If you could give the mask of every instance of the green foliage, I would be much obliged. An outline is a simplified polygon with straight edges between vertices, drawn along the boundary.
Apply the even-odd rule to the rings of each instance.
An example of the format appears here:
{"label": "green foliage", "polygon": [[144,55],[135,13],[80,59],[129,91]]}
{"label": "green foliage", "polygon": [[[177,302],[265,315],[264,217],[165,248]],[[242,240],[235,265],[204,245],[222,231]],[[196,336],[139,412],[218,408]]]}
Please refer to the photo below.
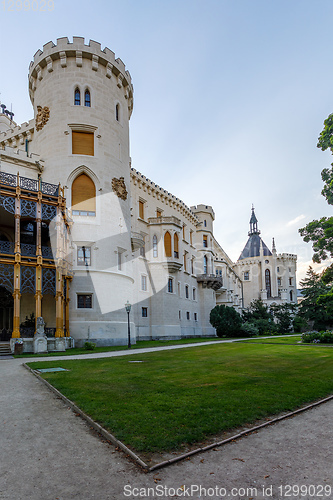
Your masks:
{"label": "green foliage", "polygon": [[293,323],[293,319],[297,308],[297,304],[287,303],[281,304],[275,304],[271,305],[270,309],[274,316],[278,333],[288,333],[292,331]]}
{"label": "green foliage", "polygon": [[242,312],[242,316],[244,321],[250,321],[259,319],[272,320],[273,318],[266,304],[265,305],[261,299],[256,299],[251,302],[249,307],[248,310],[243,310]]}
{"label": "green foliage", "polygon": [[296,315],[293,320],[293,328],[294,332],[303,332],[307,327],[307,322],[304,318],[299,315]]}
{"label": "green foliage", "polygon": [[249,322],[245,322],[241,327],[241,335],[245,337],[251,337],[258,336],[259,334],[259,328],[253,323]]}
{"label": "green foliage", "polygon": [[323,296],[324,298],[330,289],[323,281],[320,275],[314,271],[311,265],[306,273],[306,277],[299,283],[302,288],[302,294],[304,298],[300,304],[299,309],[299,315],[306,320],[313,322],[313,327],[317,330],[324,329],[332,323],[331,314],[328,313],[328,308],[323,304],[318,301],[324,301]]}
{"label": "green foliage", "polygon": [[85,342],[84,345],[84,349],[87,350],[94,350],[96,346],[96,344],[91,342]]}
{"label": "green foliage", "polygon": [[313,331],[311,332],[303,333],[302,336],[302,342],[305,343],[328,343],[333,344],[333,333],[332,331],[328,331],[322,332]]}
{"label": "green foliage", "polygon": [[213,327],[216,328],[218,338],[219,337],[232,337],[239,336],[242,323],[242,319],[239,313],[232,307],[228,307],[224,305],[218,305],[211,310],[210,317],[210,322]]}
{"label": "green foliage", "polygon": [[[309,223],[303,228],[302,227],[299,231],[305,242],[312,242],[314,252],[313,261],[318,263],[333,256],[333,217],[323,217],[319,220],[315,220]],[[333,153],[333,114],[330,114],[324,122],[324,128],[319,137],[317,147],[324,151],[328,149]],[[329,204],[333,206],[333,164],[331,164],[331,169],[324,169],[321,174],[324,183],[324,187],[321,193],[326,199]]]}

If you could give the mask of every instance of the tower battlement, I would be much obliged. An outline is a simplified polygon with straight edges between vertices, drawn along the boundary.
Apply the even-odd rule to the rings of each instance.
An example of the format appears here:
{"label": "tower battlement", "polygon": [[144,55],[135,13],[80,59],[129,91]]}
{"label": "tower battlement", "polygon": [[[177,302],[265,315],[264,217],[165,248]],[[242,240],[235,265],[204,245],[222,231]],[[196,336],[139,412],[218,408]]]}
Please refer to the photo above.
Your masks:
{"label": "tower battlement", "polygon": [[66,69],[69,59],[75,59],[76,67],[82,67],[83,60],[89,60],[91,63],[91,71],[100,71],[104,74],[106,78],[115,80],[118,87],[124,89],[125,97],[128,101],[128,106],[131,114],[133,106],[133,88],[131,76],[120,58],[115,59],[115,53],[106,47],[102,51],[100,42],[91,40],[86,45],[83,37],[73,37],[73,43],[66,37],[58,38],[56,45],[51,41],[43,46],[43,51],[39,50],[35,53],[34,57],[29,66],[29,93],[32,104],[34,104],[34,93],[37,87],[39,81],[43,79],[45,74],[54,72],[55,67],[55,63],[60,62],[61,68]]}

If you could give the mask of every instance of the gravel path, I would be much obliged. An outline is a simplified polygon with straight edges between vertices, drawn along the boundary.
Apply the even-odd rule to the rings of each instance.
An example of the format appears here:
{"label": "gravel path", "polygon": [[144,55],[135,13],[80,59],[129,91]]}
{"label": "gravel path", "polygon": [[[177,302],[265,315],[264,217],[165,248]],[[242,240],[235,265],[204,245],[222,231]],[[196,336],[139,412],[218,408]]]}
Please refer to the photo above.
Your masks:
{"label": "gravel path", "polygon": [[[2,388],[0,396],[0,411],[2,426],[0,437],[0,499],[21,500],[87,500],[171,498],[251,499],[256,500],[300,499],[304,500],[333,499],[333,429],[332,425],[333,401],[329,402],[224,446],[162,469],[156,474],[143,472],[112,446],[102,441],[93,433],[82,419],[78,417],[22,366],[22,359],[1,359],[0,366]],[[287,485],[295,485],[292,491]]]}

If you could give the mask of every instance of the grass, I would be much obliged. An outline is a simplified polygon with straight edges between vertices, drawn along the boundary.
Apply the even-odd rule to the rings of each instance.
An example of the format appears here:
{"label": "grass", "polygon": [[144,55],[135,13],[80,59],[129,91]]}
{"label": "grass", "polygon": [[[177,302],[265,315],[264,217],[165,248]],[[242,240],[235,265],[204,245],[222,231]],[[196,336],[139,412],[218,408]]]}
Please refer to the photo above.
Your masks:
{"label": "grass", "polygon": [[[208,337],[191,338],[172,340],[157,340],[141,341],[137,341],[136,344],[132,344],[132,349],[152,348],[156,347],[160,347],[174,345],[180,345],[194,343],[202,343],[210,341],[215,341],[228,340],[228,338]],[[116,351],[127,350],[127,345],[125,346],[114,346],[96,347],[92,350],[88,350],[84,348],[75,348],[69,349],[64,352],[52,352],[45,354],[24,353],[20,355],[16,355],[13,357],[38,357],[67,356],[87,354],[109,352]]]}
{"label": "grass", "polygon": [[[298,346],[291,346],[237,343],[212,345],[191,349],[154,352],[132,356],[86,360],[42,362],[29,363],[32,368],[63,367],[71,371],[42,374],[46,379],[93,418],[109,430],[119,439],[138,452],[172,451],[204,440],[214,435],[284,411],[290,411],[304,404],[333,393],[333,350],[324,346],[320,349]],[[134,363],[129,361],[143,361]]]}
{"label": "grass", "polygon": [[292,336],[274,337],[274,336],[267,338],[263,339],[257,338],[253,338],[245,340],[243,341],[246,342],[255,343],[276,344],[277,344],[300,345],[301,339],[301,335],[296,335],[298,336]]}

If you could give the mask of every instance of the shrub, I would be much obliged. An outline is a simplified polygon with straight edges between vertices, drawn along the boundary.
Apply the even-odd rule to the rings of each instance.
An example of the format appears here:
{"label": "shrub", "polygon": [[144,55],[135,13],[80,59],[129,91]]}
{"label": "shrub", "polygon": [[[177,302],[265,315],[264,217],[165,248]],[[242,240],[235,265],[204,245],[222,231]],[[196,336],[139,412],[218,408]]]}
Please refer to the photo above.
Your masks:
{"label": "shrub", "polygon": [[218,305],[211,310],[210,317],[210,322],[213,327],[216,328],[218,338],[219,337],[232,337],[239,336],[241,332],[241,328],[242,320],[240,315],[233,307],[229,307],[224,305]]}
{"label": "shrub", "polygon": [[302,342],[305,343],[333,343],[333,333],[332,331],[328,331],[322,332],[313,331],[311,332],[303,333],[302,336]]}
{"label": "shrub", "polygon": [[243,336],[250,337],[258,336],[259,334],[259,330],[257,326],[253,323],[249,322],[245,322],[241,327],[241,333]]}
{"label": "shrub", "polygon": [[94,350],[96,346],[97,345],[91,342],[85,342],[84,347],[87,350]]}
{"label": "shrub", "polygon": [[272,321],[273,320],[260,318],[255,320],[251,321],[257,328],[259,333],[259,335],[273,335],[277,333],[276,324]]}

